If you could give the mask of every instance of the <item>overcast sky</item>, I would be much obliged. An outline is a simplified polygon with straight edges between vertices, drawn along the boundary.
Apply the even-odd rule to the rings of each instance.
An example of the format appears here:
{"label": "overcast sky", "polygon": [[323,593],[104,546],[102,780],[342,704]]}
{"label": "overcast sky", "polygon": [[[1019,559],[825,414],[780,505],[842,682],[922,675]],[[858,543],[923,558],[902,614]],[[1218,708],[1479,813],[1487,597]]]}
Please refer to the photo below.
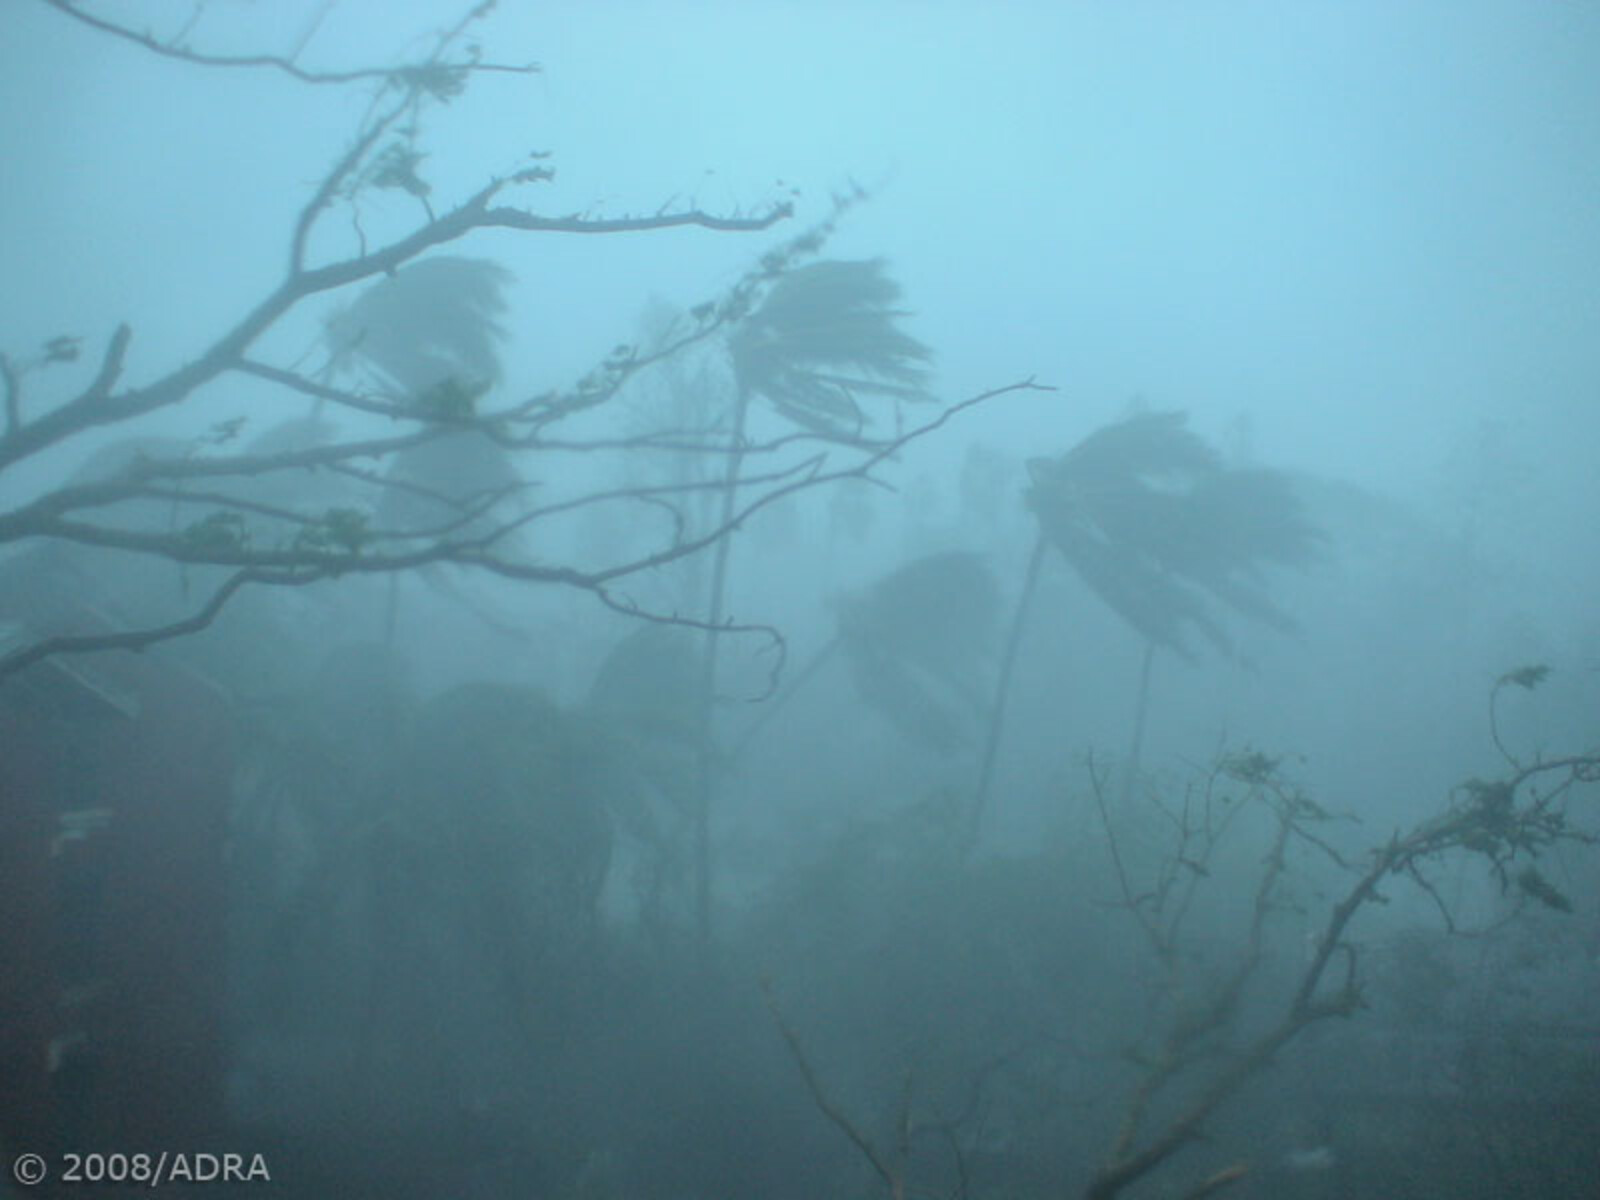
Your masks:
{"label": "overcast sky", "polygon": [[[817,218],[830,191],[859,181],[875,198],[848,218],[832,252],[889,257],[951,398],[1031,375],[1062,388],[1058,398],[997,407],[962,432],[1031,452],[1064,447],[1132,400],[1193,411],[1202,430],[1219,436],[1246,417],[1260,458],[1425,496],[1488,420],[1571,509],[1593,509],[1600,338],[1600,5],[1525,2],[1179,4],[651,2],[507,3],[480,27],[487,57],[543,65],[536,79],[490,77],[431,124],[429,174],[444,202],[535,149],[552,151],[558,181],[527,199],[552,211],[651,212],[675,195],[710,209],[751,208],[801,189],[800,221]],[[7,351],[64,331],[102,339],[117,319],[135,325],[134,369],[151,371],[192,350],[273,281],[294,210],[347,139],[369,98],[357,89],[304,89],[269,73],[221,73],[163,61],[85,31],[36,0],[10,0],[0,50],[3,318]],[[768,243],[698,233],[601,241],[483,239],[466,250],[499,255],[520,277],[515,378],[531,388],[567,382],[633,328],[652,292],[688,302],[716,292]],[[188,37],[198,46],[284,52],[304,38],[308,65],[389,64],[414,55],[463,6],[410,0],[212,0]],[[91,7],[169,31],[190,5],[120,1]]]}

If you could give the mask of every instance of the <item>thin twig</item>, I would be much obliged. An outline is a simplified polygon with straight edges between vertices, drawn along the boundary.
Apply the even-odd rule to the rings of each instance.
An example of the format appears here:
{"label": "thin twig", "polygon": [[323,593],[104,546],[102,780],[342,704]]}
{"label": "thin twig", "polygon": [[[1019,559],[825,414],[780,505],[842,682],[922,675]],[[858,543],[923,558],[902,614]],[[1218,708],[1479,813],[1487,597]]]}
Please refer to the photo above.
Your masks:
{"label": "thin twig", "polygon": [[830,1097],[822,1086],[796,1032],[784,1018],[777,1004],[771,980],[763,978],[761,985],[767,1006],[797,1065],[816,1106],[857,1148],[896,1200],[904,1200],[905,1186],[903,1175],[895,1170],[869,1137],[856,1125]]}
{"label": "thin twig", "polygon": [[[317,85],[336,85],[371,80],[386,81],[401,77],[402,68],[360,68],[337,71],[310,70],[283,56],[263,54],[249,55],[225,55],[202,52],[181,44],[160,41],[150,33],[137,31],[86,11],[71,0],[43,0],[52,8],[98,31],[132,43],[156,55],[202,67],[233,69],[266,68],[281,72],[303,83]],[[536,73],[542,70],[537,63],[507,64],[469,61],[450,65],[450,69],[463,72]],[[479,5],[470,16],[486,6]]]}

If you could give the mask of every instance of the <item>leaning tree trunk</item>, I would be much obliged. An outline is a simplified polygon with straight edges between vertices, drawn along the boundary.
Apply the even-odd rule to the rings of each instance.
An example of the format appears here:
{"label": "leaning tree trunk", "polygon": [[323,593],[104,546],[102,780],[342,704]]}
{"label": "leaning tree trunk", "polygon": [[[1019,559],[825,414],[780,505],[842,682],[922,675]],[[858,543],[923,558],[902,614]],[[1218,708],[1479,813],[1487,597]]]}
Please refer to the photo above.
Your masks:
{"label": "leaning tree trunk", "polygon": [[1124,766],[1121,793],[1121,800],[1124,805],[1130,800],[1140,768],[1148,713],[1148,703],[1153,661],[1156,650],[1156,642],[1147,640],[1141,671],[1131,742]]}
{"label": "leaning tree trunk", "polygon": [[715,544],[707,621],[709,626],[702,660],[697,735],[698,782],[694,816],[695,907],[697,928],[702,942],[708,944],[711,937],[712,880],[711,817],[717,789],[717,756],[715,742],[715,701],[720,642],[719,629],[725,618],[725,595],[733,530],[729,528],[736,512],[738,478],[742,464],[744,433],[749,404],[749,394],[741,388],[736,401],[728,461],[721,491],[721,508],[717,528],[724,531]]}
{"label": "leaning tree trunk", "polygon": [[1002,733],[1010,684],[1029,608],[1047,546],[1046,536],[1041,532],[1035,542],[1003,654],[994,697],[990,707],[988,727],[973,800],[969,814],[965,845],[969,853],[978,843]]}

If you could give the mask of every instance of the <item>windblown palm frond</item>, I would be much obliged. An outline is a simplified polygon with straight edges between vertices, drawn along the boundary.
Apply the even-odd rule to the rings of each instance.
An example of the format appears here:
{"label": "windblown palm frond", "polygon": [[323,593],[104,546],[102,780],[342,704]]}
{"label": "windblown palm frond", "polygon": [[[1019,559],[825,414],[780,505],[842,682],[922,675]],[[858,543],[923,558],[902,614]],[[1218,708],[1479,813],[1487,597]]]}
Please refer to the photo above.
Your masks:
{"label": "windblown palm frond", "polygon": [[969,739],[981,705],[981,691],[992,652],[999,607],[998,586],[982,557],[974,553],[952,552],[926,556],[907,564],[841,606],[837,633],[859,694],[909,736],[950,749]]}
{"label": "windblown palm frond", "polygon": [[405,531],[431,531],[454,542],[487,533],[508,504],[527,485],[508,451],[481,431],[471,429],[445,434],[395,453],[385,474],[385,490],[377,515],[387,528]]}
{"label": "windblown palm frond", "polygon": [[645,622],[616,644],[604,659],[590,687],[584,711],[608,741],[614,786],[608,790],[609,809],[624,829],[647,844],[666,851],[670,834],[691,807],[700,726],[692,704],[699,681],[700,665],[698,638],[684,628]]}
{"label": "windblown palm frond", "polygon": [[587,701],[589,711],[607,723],[626,728],[630,735],[677,743],[687,751],[693,750],[698,727],[691,703],[697,685],[700,666],[698,638],[686,628],[644,622],[614,646],[603,661],[590,688]]}
{"label": "windblown palm frond", "polygon": [[895,307],[901,290],[886,274],[883,261],[823,261],[795,270],[778,281],[759,308],[738,327],[729,342],[735,377],[745,394],[764,396],[780,414],[806,428],[833,433],[859,429],[868,419],[857,400],[860,395],[880,395],[911,400],[923,399],[930,349],[896,326],[904,312]]}
{"label": "windblown palm frond", "polygon": [[1228,637],[1211,610],[1212,599],[1246,617],[1285,631],[1293,628],[1292,619],[1269,599],[1261,568],[1304,564],[1312,558],[1321,538],[1287,479],[1273,471],[1226,468],[1212,449],[1186,427],[1181,413],[1139,415],[1096,432],[1059,458],[1031,460],[1029,500],[1046,535],[1094,592],[1147,639],[1188,654],[1185,628],[1196,629],[1221,650],[1228,651]]}
{"label": "windblown palm frond", "polygon": [[486,260],[441,255],[412,263],[362,292],[353,303],[326,321],[325,340],[335,368],[358,364],[414,400],[452,381],[463,388],[484,387],[498,380],[501,372],[498,345],[505,333],[497,320],[506,308],[503,292],[512,275],[502,267]]}

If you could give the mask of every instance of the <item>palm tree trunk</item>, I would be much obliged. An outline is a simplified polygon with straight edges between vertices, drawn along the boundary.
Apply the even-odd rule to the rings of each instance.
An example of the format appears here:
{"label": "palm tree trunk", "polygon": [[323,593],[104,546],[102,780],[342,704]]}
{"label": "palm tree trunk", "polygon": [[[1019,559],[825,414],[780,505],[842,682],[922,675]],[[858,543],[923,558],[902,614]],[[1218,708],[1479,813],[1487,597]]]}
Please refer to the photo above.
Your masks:
{"label": "palm tree trunk", "polygon": [[728,460],[721,491],[721,508],[717,527],[727,531],[715,544],[707,621],[711,627],[706,636],[700,685],[698,743],[698,792],[694,811],[695,905],[697,929],[703,944],[709,944],[712,932],[711,911],[712,881],[711,816],[716,790],[715,704],[720,635],[717,630],[724,620],[726,587],[733,529],[728,528],[736,512],[737,484],[742,463],[744,434],[750,396],[741,388],[736,400]]}
{"label": "palm tree trunk", "polygon": [[1148,712],[1148,702],[1153,660],[1156,650],[1156,642],[1147,640],[1141,671],[1131,743],[1124,766],[1121,793],[1121,800],[1124,805],[1131,799],[1134,784],[1139,773]]}
{"label": "palm tree trunk", "polygon": [[384,646],[391,649],[395,646],[397,631],[399,606],[400,572],[389,572],[384,619]]}
{"label": "palm tree trunk", "polygon": [[965,849],[969,854],[977,845],[993,776],[999,743],[1002,735],[1004,718],[1010,684],[1028,611],[1047,546],[1046,538],[1041,531],[1035,542],[1005,647],[993,701],[990,706],[989,723],[974,796],[966,832]]}

